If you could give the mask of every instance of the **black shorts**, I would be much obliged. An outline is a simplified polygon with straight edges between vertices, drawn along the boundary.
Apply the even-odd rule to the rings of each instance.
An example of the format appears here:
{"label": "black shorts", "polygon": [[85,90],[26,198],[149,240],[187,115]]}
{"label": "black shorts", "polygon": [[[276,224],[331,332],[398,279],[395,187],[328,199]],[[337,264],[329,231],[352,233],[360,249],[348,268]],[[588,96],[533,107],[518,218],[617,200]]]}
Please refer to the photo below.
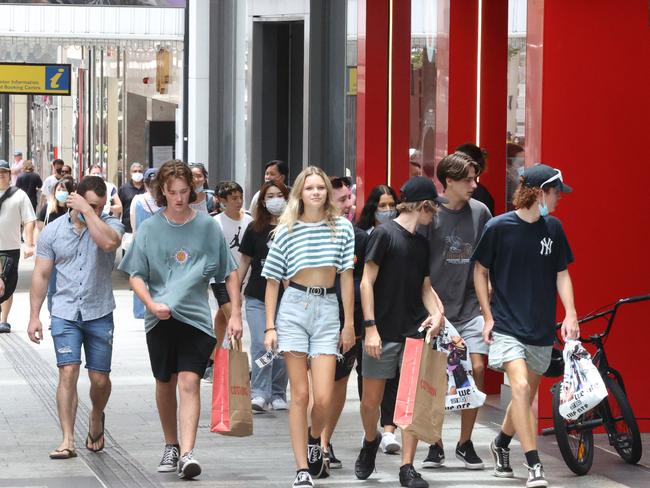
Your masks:
{"label": "black shorts", "polygon": [[20,249],[15,250],[10,250],[0,251],[0,254],[9,258],[7,262],[7,268],[5,271],[5,289],[4,294],[0,296],[0,303],[1,303],[9,299],[15,291],[18,279],[18,268],[20,257]]}
{"label": "black shorts", "polygon": [[356,363],[357,365],[357,370],[360,374],[360,367],[362,359],[362,350],[361,341],[359,338],[350,350],[344,354],[342,360],[336,361],[335,376],[335,382],[349,376]]}
{"label": "black shorts", "polygon": [[209,360],[212,356],[216,343],[216,339],[192,326],[181,322],[173,318],[166,320],[159,321],[157,325],[146,334],[146,338],[153,375],[158,380],[164,382],[169,381],[172,375],[184,371],[195,372],[199,377],[203,377]]}
{"label": "black shorts", "polygon": [[230,303],[230,298],[228,293],[226,287],[225,283],[212,283],[211,286],[214,296],[220,308],[224,305]]}

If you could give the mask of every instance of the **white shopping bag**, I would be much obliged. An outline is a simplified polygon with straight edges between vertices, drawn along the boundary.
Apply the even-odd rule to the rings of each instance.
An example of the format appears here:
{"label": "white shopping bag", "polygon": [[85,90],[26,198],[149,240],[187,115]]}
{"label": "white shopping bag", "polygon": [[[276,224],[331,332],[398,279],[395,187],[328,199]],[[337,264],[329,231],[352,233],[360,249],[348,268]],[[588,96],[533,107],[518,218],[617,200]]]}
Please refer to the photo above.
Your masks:
{"label": "white shopping bag", "polygon": [[445,401],[445,410],[460,410],[481,407],[485,401],[486,395],[477,388],[473,379],[471,362],[466,344],[452,324],[445,317],[445,326],[438,337],[436,347],[447,355],[447,391]]}
{"label": "white shopping bag", "polygon": [[607,396],[607,389],[597,369],[593,363],[590,355],[578,340],[567,340],[563,352],[565,367],[564,377],[561,387],[559,412],[566,420],[574,419],[595,407]]}

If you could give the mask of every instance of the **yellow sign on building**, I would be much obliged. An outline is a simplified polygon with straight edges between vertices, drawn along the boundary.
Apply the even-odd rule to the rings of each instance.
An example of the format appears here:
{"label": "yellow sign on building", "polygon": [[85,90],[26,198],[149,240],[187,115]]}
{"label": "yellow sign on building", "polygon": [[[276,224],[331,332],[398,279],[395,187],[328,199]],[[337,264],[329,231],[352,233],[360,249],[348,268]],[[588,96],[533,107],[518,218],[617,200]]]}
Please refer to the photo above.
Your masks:
{"label": "yellow sign on building", "polygon": [[71,65],[67,64],[39,64],[17,63],[0,63],[0,93],[23,94],[50,95],[70,95],[71,89]]}

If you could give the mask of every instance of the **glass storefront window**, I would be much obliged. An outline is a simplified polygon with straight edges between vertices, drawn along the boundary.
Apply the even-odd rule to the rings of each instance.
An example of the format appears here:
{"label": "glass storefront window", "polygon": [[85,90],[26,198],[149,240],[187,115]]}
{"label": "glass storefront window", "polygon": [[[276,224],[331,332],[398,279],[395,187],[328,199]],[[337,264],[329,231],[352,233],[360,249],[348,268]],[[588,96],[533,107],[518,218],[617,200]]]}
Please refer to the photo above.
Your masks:
{"label": "glass storefront window", "polygon": [[506,158],[506,210],[513,210],[512,198],[524,168],[525,132],[525,104],[526,82],[526,30],[527,4],[526,0],[509,0],[508,39],[507,106]]}
{"label": "glass storefront window", "polygon": [[354,181],[356,177],[356,130],[357,108],[357,16],[358,0],[347,0],[347,8],[346,49],[346,85],[345,108],[344,155],[345,175],[349,177]]}

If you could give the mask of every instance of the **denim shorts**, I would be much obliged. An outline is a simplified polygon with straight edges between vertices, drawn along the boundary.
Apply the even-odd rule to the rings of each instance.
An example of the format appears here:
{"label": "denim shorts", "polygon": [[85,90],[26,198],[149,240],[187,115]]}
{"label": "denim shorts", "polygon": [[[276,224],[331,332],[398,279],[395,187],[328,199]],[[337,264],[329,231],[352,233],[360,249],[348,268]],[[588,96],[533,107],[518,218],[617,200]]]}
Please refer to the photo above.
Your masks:
{"label": "denim shorts", "polygon": [[107,373],[111,371],[114,326],[113,319],[113,312],[97,319],[87,321],[83,320],[68,320],[52,316],[51,321],[51,333],[55,349],[58,367],[71,364],[81,364],[81,348],[83,344],[86,365],[86,369],[99,372]]}
{"label": "denim shorts", "polygon": [[278,337],[278,348],[280,352],[295,352],[306,353],[310,357],[321,355],[339,355],[338,346],[340,332],[339,309],[337,296],[333,293],[322,296],[313,295],[289,286],[282,297],[276,320],[276,325]]}
{"label": "denim shorts", "polygon": [[504,364],[513,360],[520,359],[524,359],[528,368],[537,374],[541,375],[547,370],[551,360],[553,346],[538,346],[526,344],[511,336],[503,334],[497,332],[493,332],[493,341],[490,345],[489,350],[488,362],[490,368],[499,371],[505,372]]}

